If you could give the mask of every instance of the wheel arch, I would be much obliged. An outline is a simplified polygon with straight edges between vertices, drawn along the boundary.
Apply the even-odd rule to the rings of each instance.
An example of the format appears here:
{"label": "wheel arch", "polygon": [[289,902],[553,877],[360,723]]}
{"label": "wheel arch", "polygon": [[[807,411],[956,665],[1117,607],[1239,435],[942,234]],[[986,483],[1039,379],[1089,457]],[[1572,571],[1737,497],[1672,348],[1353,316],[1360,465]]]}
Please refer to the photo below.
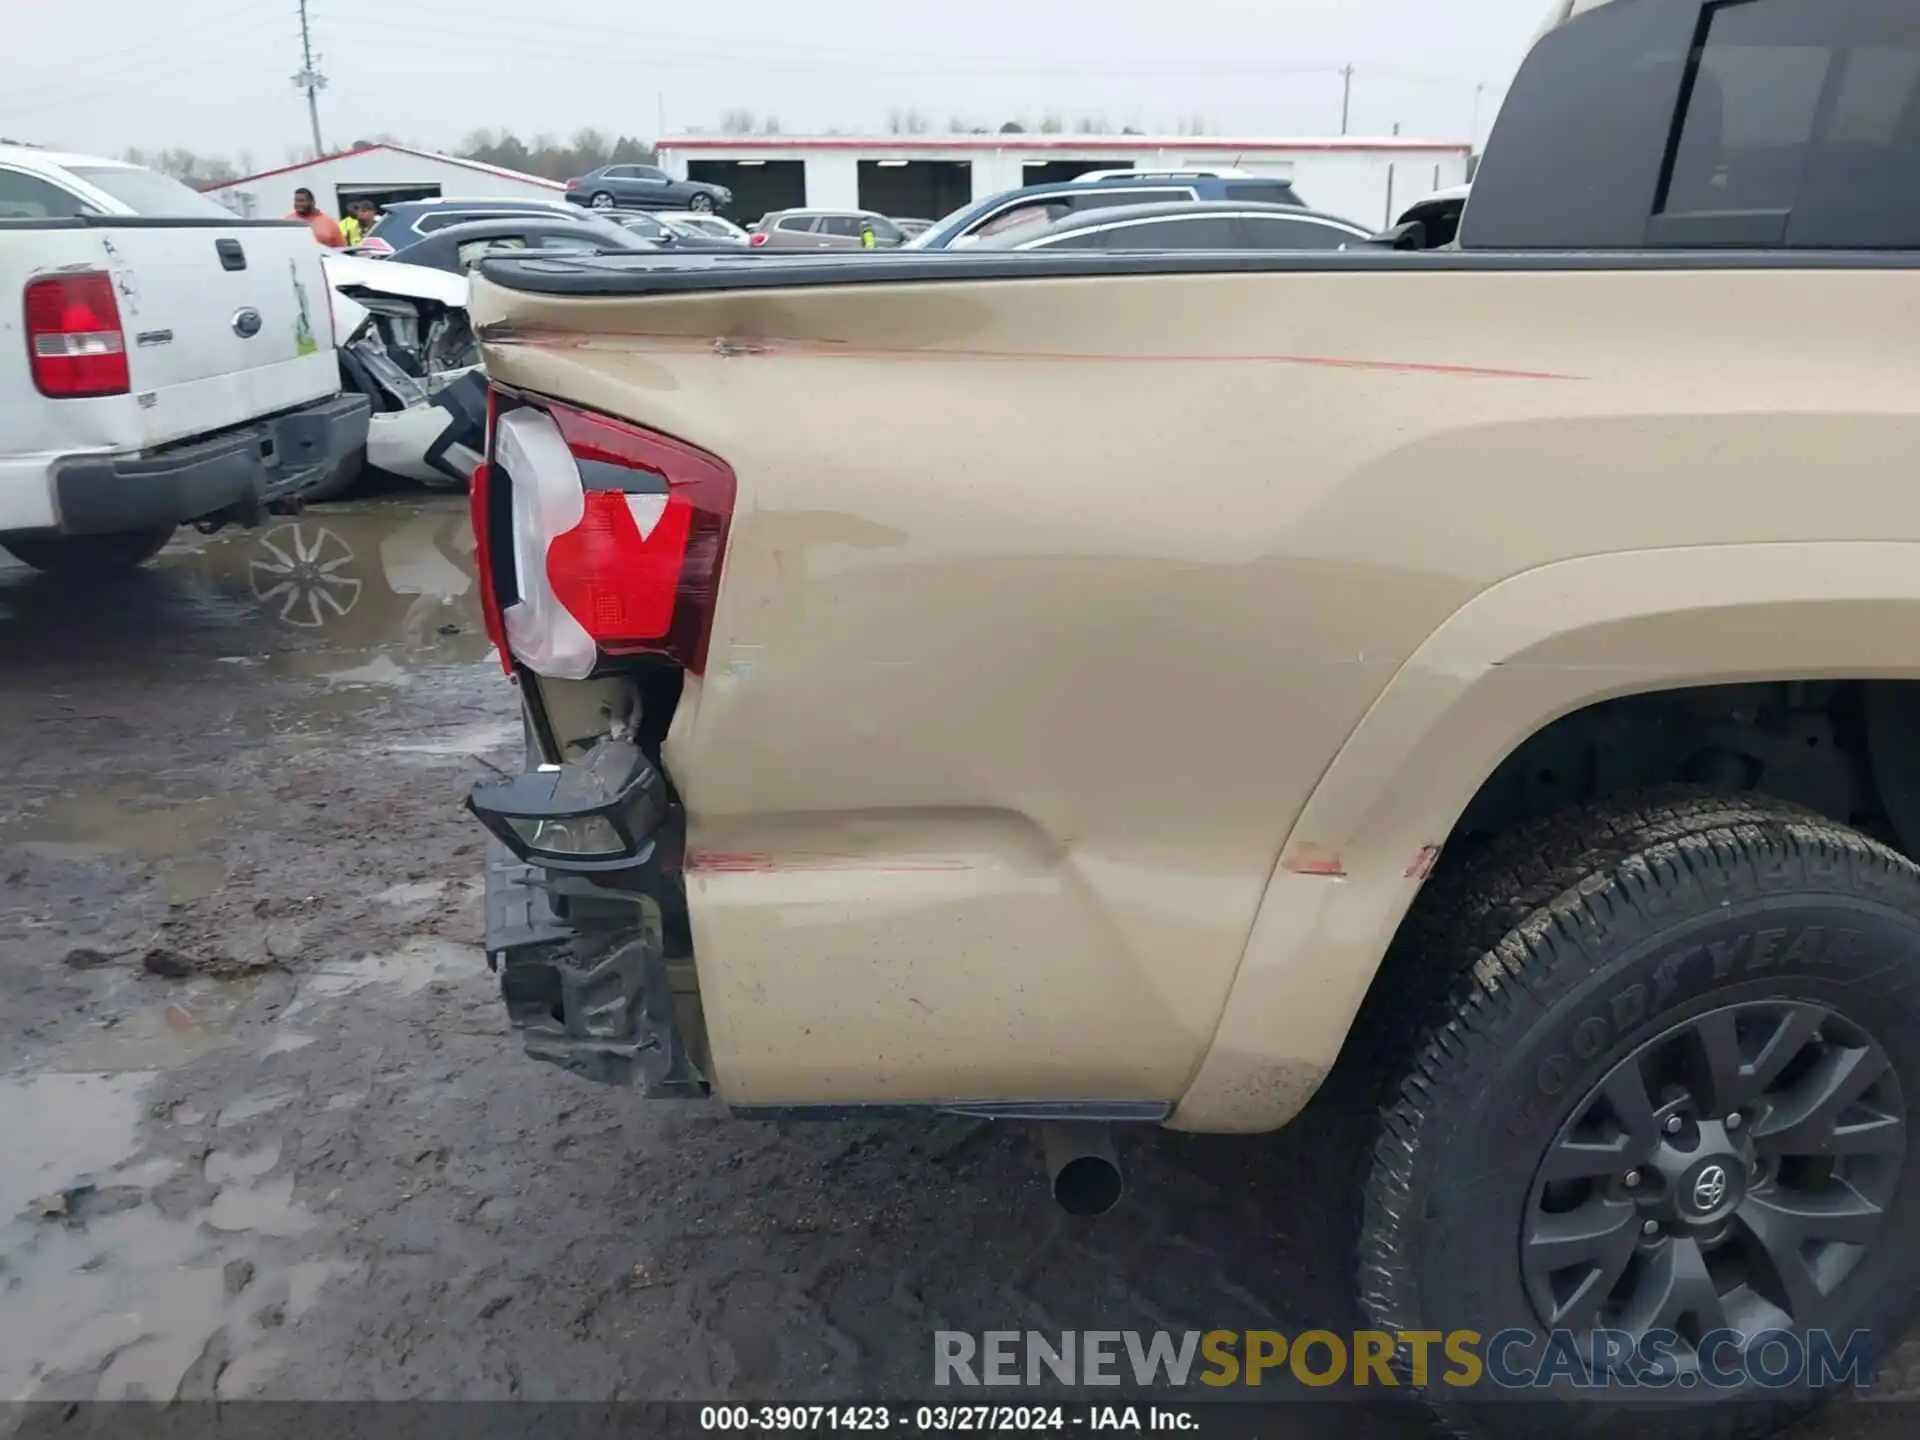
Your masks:
{"label": "wheel arch", "polygon": [[[1439,626],[1396,673],[1338,752],[1290,829],[1258,911],[1211,1045],[1169,1124],[1195,1130],[1260,1131],[1284,1125],[1306,1103],[1331,1067],[1408,909],[1477,796],[1510,756],[1562,719],[1607,701],[1708,686],[1769,682],[1920,680],[1920,543],[1864,541],[1681,547],[1578,558],[1526,571],[1480,593]],[[1881,712],[1910,717],[1920,730],[1920,704],[1904,701]]]}

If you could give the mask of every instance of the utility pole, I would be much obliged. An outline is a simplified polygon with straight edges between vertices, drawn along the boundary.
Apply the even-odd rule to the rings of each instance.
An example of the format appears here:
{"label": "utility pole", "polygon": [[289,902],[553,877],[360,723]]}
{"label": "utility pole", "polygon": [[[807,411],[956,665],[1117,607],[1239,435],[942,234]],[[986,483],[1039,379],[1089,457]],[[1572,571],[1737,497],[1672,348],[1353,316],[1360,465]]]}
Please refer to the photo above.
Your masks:
{"label": "utility pole", "polygon": [[1340,71],[1343,78],[1342,114],[1340,132],[1343,136],[1349,134],[1350,109],[1352,82],[1356,68],[1350,63]]}
{"label": "utility pole", "polygon": [[303,68],[293,79],[294,87],[305,91],[310,118],[313,146],[316,157],[325,153],[321,133],[317,102],[317,92],[326,85],[326,78],[318,73],[312,49],[308,12],[308,0],[298,0],[303,63]]}
{"label": "utility pole", "polygon": [[664,91],[660,89],[657,93],[657,111],[656,150],[658,141],[666,136],[666,116],[664,96]]}
{"label": "utility pole", "polygon": [[1485,82],[1475,84],[1474,92],[1472,129],[1470,139],[1473,146],[1477,149],[1479,142],[1482,99],[1487,86]]}

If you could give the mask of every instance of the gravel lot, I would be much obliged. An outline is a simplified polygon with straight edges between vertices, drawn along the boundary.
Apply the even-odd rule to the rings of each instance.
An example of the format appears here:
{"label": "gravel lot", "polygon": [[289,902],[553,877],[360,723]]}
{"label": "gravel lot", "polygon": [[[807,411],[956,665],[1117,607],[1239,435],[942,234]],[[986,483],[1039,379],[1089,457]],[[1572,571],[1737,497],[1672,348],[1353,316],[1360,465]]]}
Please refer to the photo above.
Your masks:
{"label": "gravel lot", "polygon": [[[928,1395],[934,1329],[1349,1328],[1340,1165],[1356,1126],[1322,1106],[1286,1135],[1251,1142],[1142,1132],[1122,1137],[1131,1194],[1112,1217],[1074,1223],[1047,1202],[1029,1134],[983,1123],[784,1125],[730,1120],[717,1104],[647,1104],[526,1061],[508,1036],[478,944],[480,833],[458,804],[475,777],[519,762],[518,712],[481,635],[469,580],[471,541],[459,501],[384,499],[321,509],[262,531],[183,539],[153,568],[112,584],[56,585],[0,563],[0,876],[0,1399],[229,1397],[848,1400]],[[1855,1406],[1819,1434],[1904,1433],[1906,1419]],[[1289,1434],[1353,1434],[1353,1417],[1302,1410]],[[1377,1434],[1420,1433],[1412,1424],[1380,1419]]]}

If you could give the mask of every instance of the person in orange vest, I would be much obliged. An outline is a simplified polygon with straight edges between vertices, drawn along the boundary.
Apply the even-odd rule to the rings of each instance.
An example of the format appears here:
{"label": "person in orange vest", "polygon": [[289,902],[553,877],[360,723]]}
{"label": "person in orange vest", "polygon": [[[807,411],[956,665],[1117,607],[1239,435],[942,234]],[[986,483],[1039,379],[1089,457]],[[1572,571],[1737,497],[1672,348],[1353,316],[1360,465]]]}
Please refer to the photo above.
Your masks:
{"label": "person in orange vest", "polygon": [[285,218],[306,221],[319,244],[331,248],[345,248],[346,240],[337,222],[317,207],[313,194],[309,189],[302,187],[294,191],[294,210]]}

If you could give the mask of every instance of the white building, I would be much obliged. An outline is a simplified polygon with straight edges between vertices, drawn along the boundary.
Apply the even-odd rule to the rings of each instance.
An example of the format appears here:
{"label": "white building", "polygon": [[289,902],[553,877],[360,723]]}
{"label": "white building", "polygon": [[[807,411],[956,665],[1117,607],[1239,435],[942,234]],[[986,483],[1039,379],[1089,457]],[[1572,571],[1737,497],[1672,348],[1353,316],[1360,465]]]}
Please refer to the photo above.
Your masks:
{"label": "white building", "polygon": [[1305,204],[1368,225],[1384,226],[1410,202],[1467,180],[1470,143],[1389,138],[1256,139],[1030,134],[859,137],[691,136],[660,141],[659,164],[677,177],[726,184],[736,195],[731,213],[748,221],[769,210],[798,207],[861,208],[901,217],[938,218],[964,205],[1020,186],[1067,179],[1092,169],[1168,170],[1200,166],[1226,167],[1289,179]]}
{"label": "white building", "polygon": [[311,189],[320,208],[338,218],[352,200],[365,197],[383,205],[403,200],[444,197],[561,200],[565,187],[554,181],[471,160],[385,143],[375,143],[305,162],[273,169],[208,188],[206,193],[246,218],[272,218],[290,213],[295,189]]}

